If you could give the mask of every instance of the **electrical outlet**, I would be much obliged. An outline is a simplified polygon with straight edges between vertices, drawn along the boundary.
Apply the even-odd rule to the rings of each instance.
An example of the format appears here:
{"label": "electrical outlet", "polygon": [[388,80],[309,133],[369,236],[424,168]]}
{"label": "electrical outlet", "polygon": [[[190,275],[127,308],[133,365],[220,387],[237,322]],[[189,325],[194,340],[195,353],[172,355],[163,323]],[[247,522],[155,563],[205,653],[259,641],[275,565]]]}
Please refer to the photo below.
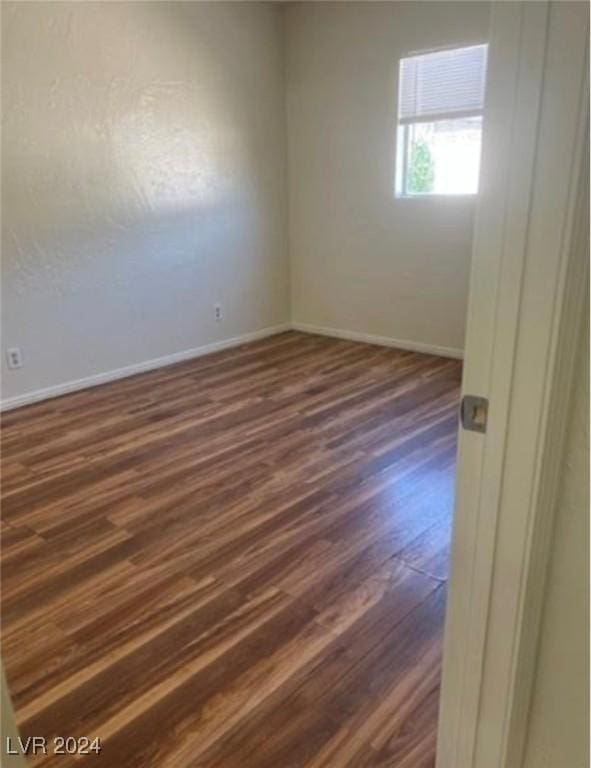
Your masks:
{"label": "electrical outlet", "polygon": [[215,320],[219,322],[223,319],[223,315],[222,308],[221,304],[218,303],[214,305],[214,314]]}
{"label": "electrical outlet", "polygon": [[20,348],[9,348],[6,353],[7,357],[8,367],[11,369],[17,369],[22,367],[23,363],[22,354]]}

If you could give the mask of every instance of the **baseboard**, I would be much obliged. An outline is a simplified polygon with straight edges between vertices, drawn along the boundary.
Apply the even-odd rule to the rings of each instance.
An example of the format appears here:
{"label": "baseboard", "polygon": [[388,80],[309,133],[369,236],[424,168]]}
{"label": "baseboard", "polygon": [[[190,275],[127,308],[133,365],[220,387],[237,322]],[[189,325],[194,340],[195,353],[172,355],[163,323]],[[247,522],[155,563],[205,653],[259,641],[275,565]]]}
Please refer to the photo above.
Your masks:
{"label": "baseboard", "polygon": [[228,339],[181,351],[117,369],[74,380],[4,399],[0,403],[0,411],[7,411],[27,405],[96,386],[176,363],[188,360],[281,333],[291,329],[291,323],[284,323]]}
{"label": "baseboard", "polygon": [[435,345],[383,336],[361,333],[342,329],[338,329],[297,322],[292,322],[291,327],[295,330],[307,333],[332,337],[407,350],[422,353],[457,359],[463,359],[463,349]]}
{"label": "baseboard", "polygon": [[429,354],[459,359],[463,359],[463,350],[382,336],[362,333],[347,330],[324,327],[306,323],[292,322],[277,325],[228,339],[204,345],[117,369],[74,380],[4,399],[0,403],[0,411],[6,411],[96,386],[176,363],[188,360],[281,333],[291,329],[308,333],[391,347]]}

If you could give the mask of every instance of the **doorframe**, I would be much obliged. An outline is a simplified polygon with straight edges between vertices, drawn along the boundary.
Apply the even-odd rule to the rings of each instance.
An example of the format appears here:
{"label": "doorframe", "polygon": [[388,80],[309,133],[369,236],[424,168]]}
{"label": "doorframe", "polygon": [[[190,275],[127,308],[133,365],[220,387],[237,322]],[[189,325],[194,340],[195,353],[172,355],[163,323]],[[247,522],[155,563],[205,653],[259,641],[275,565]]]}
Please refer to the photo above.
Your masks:
{"label": "doorframe", "polygon": [[475,230],[468,316],[463,392],[485,396],[490,402],[487,434],[461,431],[459,442],[456,511],[444,653],[442,694],[437,750],[437,768],[522,768],[547,570],[574,366],[588,283],[588,26],[588,7],[582,3],[525,2],[492,4],[488,97],[484,123],[481,190]]}
{"label": "doorframe", "polygon": [[[26,760],[21,750],[19,741],[20,735],[16,723],[13,706],[5,675],[4,666],[0,658],[0,736],[2,744],[0,751],[0,766],[6,766],[6,768],[27,768]],[[8,747],[9,741],[16,753],[8,753]]]}

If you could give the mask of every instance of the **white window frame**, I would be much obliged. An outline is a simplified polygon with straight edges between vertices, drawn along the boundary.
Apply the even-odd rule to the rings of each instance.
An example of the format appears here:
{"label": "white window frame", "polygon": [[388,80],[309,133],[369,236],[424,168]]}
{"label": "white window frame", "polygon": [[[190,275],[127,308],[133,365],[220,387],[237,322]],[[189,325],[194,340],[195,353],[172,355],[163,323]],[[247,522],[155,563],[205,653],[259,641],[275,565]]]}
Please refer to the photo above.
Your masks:
{"label": "white window frame", "polygon": [[448,51],[456,51],[485,45],[488,49],[488,42],[481,41],[463,45],[456,45],[411,52],[400,58],[398,66],[397,119],[396,141],[395,178],[395,197],[402,199],[444,198],[473,197],[478,193],[478,187],[474,192],[454,193],[421,192],[417,193],[409,192],[407,186],[409,129],[412,125],[475,117],[483,118],[484,106],[477,110],[447,111],[420,117],[401,118],[399,114],[402,89],[402,65],[405,60],[413,57]]}

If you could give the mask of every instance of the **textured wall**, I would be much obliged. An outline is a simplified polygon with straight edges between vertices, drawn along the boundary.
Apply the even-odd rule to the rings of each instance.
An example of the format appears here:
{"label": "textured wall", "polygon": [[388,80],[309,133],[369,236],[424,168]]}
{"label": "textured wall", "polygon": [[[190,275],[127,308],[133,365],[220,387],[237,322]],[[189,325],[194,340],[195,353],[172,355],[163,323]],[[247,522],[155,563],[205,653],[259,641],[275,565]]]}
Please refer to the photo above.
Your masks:
{"label": "textured wall", "polygon": [[475,198],[394,199],[394,174],[398,60],[418,50],[484,41],[488,38],[489,4],[478,2],[321,3],[295,3],[287,8],[289,227],[293,314],[295,321],[459,349],[463,348]]}
{"label": "textured wall", "polygon": [[[3,346],[22,346],[25,364],[20,371],[3,371],[3,398],[118,368],[287,321],[289,308],[286,232],[286,174],[282,26],[280,8],[265,3],[85,2],[3,2],[2,11]],[[223,302],[224,322],[214,322],[213,303]]]}
{"label": "textured wall", "polygon": [[561,489],[557,511],[541,638],[528,739],[525,768],[589,768],[589,758],[589,486],[589,332],[588,324],[579,342],[579,356],[574,395],[562,468]]}

